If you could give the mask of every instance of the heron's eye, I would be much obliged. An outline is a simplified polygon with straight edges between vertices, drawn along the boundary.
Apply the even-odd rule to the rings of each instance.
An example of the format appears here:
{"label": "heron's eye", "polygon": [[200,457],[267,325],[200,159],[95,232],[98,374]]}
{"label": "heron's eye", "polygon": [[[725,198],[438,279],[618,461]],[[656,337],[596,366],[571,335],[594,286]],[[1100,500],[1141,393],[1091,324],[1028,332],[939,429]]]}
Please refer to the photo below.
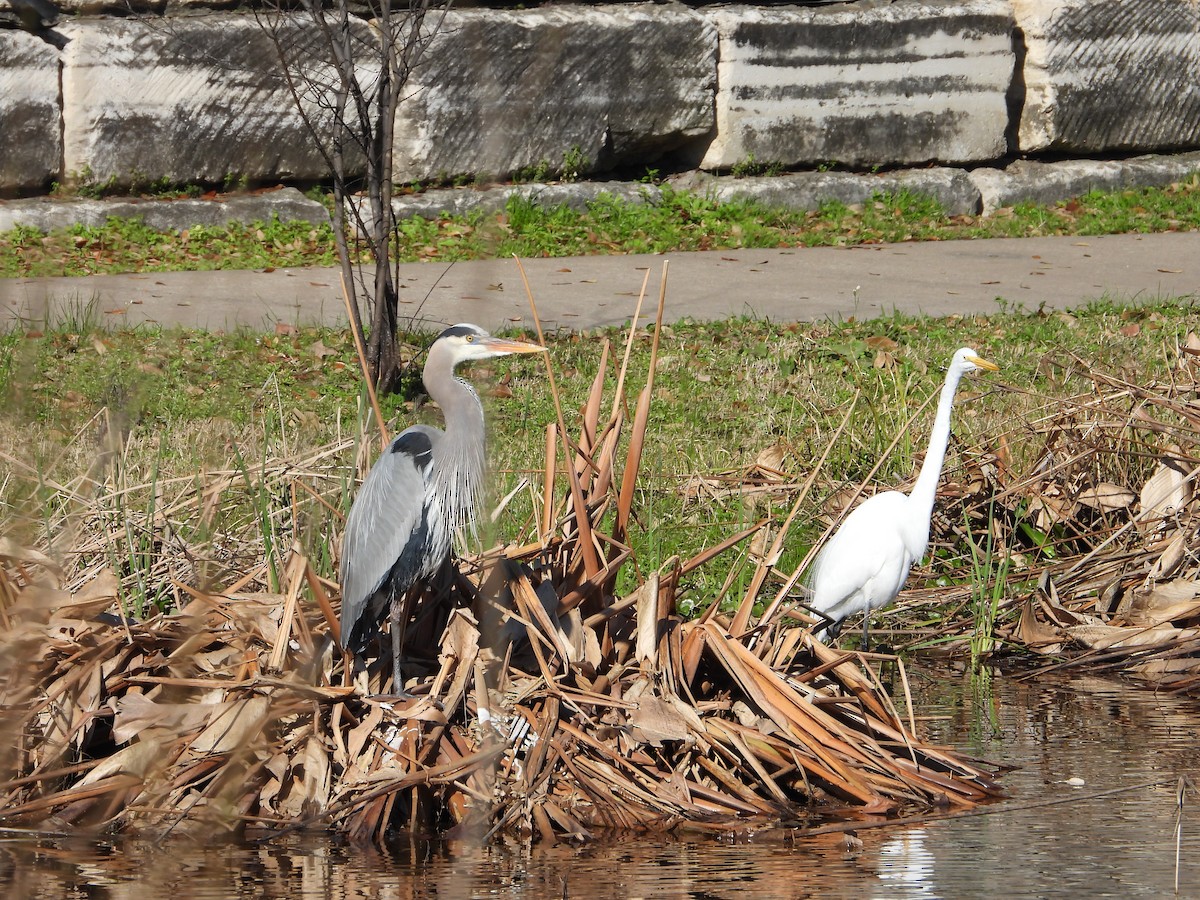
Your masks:
{"label": "heron's eye", "polygon": [[475,335],[467,335],[465,340],[469,343],[474,343],[475,339]]}

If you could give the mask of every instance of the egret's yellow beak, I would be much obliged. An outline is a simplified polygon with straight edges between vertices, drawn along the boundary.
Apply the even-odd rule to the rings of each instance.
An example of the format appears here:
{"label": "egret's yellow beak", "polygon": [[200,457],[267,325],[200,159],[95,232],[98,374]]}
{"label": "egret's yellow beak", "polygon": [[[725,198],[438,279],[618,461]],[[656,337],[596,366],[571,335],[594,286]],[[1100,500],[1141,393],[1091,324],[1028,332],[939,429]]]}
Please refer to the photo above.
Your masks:
{"label": "egret's yellow beak", "polygon": [[968,356],[967,359],[976,366],[983,369],[991,371],[998,371],[1000,366],[990,361],[977,356]]}

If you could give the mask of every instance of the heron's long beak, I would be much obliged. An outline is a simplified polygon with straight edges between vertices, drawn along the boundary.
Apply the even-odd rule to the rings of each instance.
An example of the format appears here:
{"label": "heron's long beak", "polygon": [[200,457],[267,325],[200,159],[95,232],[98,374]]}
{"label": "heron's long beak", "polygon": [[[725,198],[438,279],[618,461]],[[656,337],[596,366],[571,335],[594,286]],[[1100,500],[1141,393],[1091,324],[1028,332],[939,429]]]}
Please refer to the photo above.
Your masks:
{"label": "heron's long beak", "polygon": [[525,354],[545,352],[549,349],[543,346],[522,341],[493,337],[488,337],[487,346],[489,350],[497,354]]}
{"label": "heron's long beak", "polygon": [[991,371],[999,371],[999,366],[996,364],[990,361],[977,356],[968,356],[967,359],[976,366],[983,369]]}

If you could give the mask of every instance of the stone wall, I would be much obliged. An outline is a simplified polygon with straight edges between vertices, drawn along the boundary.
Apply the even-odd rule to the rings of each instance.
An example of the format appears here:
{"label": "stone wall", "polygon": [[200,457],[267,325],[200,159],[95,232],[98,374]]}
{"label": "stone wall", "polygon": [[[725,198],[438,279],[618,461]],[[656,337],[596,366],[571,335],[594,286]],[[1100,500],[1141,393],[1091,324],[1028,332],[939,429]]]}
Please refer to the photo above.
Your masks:
{"label": "stone wall", "polygon": [[1006,96],[1015,68],[1012,9],[1006,0],[967,0],[957,3],[899,3],[877,7],[854,5],[830,8],[771,8],[731,7],[703,14],[716,25],[719,39],[715,134],[700,164],[705,169],[727,169],[751,157],[794,167],[832,161],[854,167],[931,162],[962,163],[996,159],[1006,155]]}
{"label": "stone wall", "polygon": [[[422,64],[412,72],[393,143],[397,181],[510,177],[524,169],[597,175],[649,167],[719,171],[771,164],[786,169],[817,169],[832,163],[859,169],[930,164],[988,168],[1019,157],[1127,155],[1200,148],[1200,3],[1191,0],[899,0],[795,7],[656,4],[557,6],[526,10],[466,9],[451,11]],[[57,16],[45,0],[0,0],[0,63],[0,195],[38,195],[55,182],[84,182],[117,187],[161,181],[202,184],[297,182],[327,179],[327,161],[303,122],[327,119],[325,98],[310,88],[298,107],[280,70],[276,49],[290,47],[310,86],[325,80],[314,24],[303,17],[263,20],[218,2],[185,1],[189,15],[105,18],[105,3],[73,0]],[[369,24],[357,21],[352,39],[365,46],[379,38]]]}

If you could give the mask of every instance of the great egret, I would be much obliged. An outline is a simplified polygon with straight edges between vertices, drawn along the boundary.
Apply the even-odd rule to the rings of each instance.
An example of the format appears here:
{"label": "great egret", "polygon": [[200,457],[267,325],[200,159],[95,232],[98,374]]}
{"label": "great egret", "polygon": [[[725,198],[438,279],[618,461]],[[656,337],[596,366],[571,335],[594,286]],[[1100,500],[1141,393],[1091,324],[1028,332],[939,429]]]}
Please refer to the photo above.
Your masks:
{"label": "great egret", "polygon": [[865,646],[869,614],[892,603],[904,584],[912,564],[923,556],[928,544],[931,514],[950,433],[950,418],[956,390],[963,375],[980,370],[998,371],[998,366],[980,357],[972,348],[960,348],[952,358],[940,397],[927,451],[911,494],[891,490],[874,495],[854,509],[820,552],[809,580],[812,591],[811,609],[827,619],[828,624],[815,630],[818,635],[827,629],[830,637],[836,637],[847,617],[862,612]]}
{"label": "great egret", "polygon": [[401,646],[412,603],[422,586],[438,572],[449,556],[455,530],[473,523],[482,492],[485,468],[485,431],[482,405],[473,387],[453,372],[463,362],[513,354],[544,352],[543,346],[494,337],[474,324],[458,324],[444,330],[432,344],[422,374],[428,395],[441,406],[446,430],[415,424],[397,435],[373,466],[355,498],[346,523],[340,566],[342,604],[340,621],[342,646],[361,657],[370,639],[379,634],[385,605],[390,617],[394,693],[403,693]]}

